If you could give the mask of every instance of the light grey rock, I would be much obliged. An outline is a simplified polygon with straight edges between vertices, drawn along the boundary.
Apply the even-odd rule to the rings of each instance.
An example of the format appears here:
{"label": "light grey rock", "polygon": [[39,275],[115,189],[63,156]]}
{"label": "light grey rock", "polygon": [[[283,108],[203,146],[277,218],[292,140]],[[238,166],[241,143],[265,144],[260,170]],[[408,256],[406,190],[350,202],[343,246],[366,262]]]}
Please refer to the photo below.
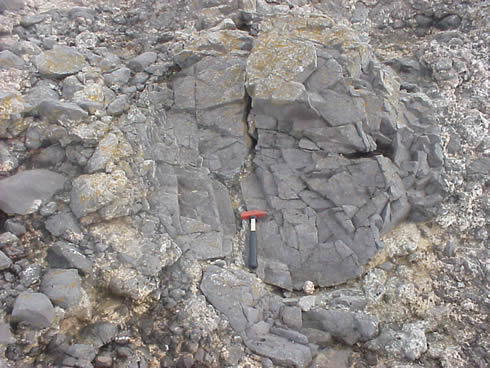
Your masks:
{"label": "light grey rock", "polygon": [[383,329],[377,338],[366,343],[366,347],[371,350],[379,352],[387,356],[405,359],[413,361],[419,358],[428,349],[427,342],[424,330],[418,323],[405,324],[399,332],[388,327]]}
{"label": "light grey rock", "polygon": [[319,329],[328,332],[335,338],[348,345],[353,345],[359,341],[362,342],[372,339],[378,334],[378,322],[375,318],[368,314],[360,312],[352,312],[341,310],[327,310],[318,308],[303,313],[303,322],[305,327]]}
{"label": "light grey rock", "polygon": [[284,306],[281,310],[281,319],[283,323],[291,328],[297,329],[298,330],[302,328],[302,313],[301,308],[297,307],[292,307]]}
{"label": "light grey rock", "polygon": [[127,177],[122,173],[114,173],[109,175],[102,173],[98,173],[90,175],[81,175],[72,182],[72,186],[70,206],[73,212],[77,218],[85,216],[98,210],[111,203],[117,196],[123,192],[127,184]]}
{"label": "light grey rock", "polygon": [[24,68],[25,64],[24,60],[10,51],[8,50],[3,50],[5,51],[0,51],[0,69],[10,69],[8,68],[22,69]]}
{"label": "light grey rock", "polygon": [[17,243],[19,240],[19,238],[14,234],[10,232],[5,232],[0,234],[0,244],[4,245],[2,246],[11,245]]}
{"label": "light grey rock", "polygon": [[42,201],[47,201],[57,192],[63,189],[66,178],[63,176],[54,172],[43,169],[25,170],[0,181],[0,209],[7,213],[14,213],[22,215],[32,213],[37,210]]}
{"label": "light grey rock", "polygon": [[4,9],[12,11],[14,11],[23,9],[25,5],[25,1],[23,0],[2,0],[2,4],[4,8]]}
{"label": "light grey rock", "polygon": [[25,16],[20,20],[20,24],[24,27],[29,27],[33,25],[41,23],[49,17],[48,14],[35,14],[33,15],[29,15]]}
{"label": "light grey rock", "polygon": [[246,317],[243,312],[243,307],[253,307],[260,299],[266,295],[266,292],[252,275],[239,269],[230,271],[214,266],[209,266],[204,271],[203,277],[200,288],[210,303],[227,317],[232,327],[239,333],[243,333],[247,326],[248,322]]}
{"label": "light grey rock", "polygon": [[75,247],[63,242],[58,241],[52,246],[48,248],[47,255],[47,259],[48,263],[51,268],[70,269],[74,268],[79,270],[83,274],[89,274],[92,270],[92,262]]}
{"label": "light grey rock", "polygon": [[129,109],[130,106],[128,97],[126,95],[122,95],[120,96],[119,96],[113,101],[109,104],[107,108],[107,112],[111,115],[115,116],[119,116]]}
{"label": "light grey rock", "polygon": [[270,332],[272,334],[280,336],[297,343],[307,345],[309,341],[308,340],[307,336],[297,331],[290,329],[279,327],[271,327]]}
{"label": "light grey rock", "polygon": [[78,305],[82,298],[82,292],[81,279],[76,269],[50,269],[43,277],[41,283],[41,291],[48,296],[53,303],[65,309],[70,309]]}
{"label": "light grey rock", "polygon": [[129,68],[136,72],[140,72],[144,71],[147,67],[154,63],[157,59],[157,52],[153,52],[149,51],[151,52],[146,52],[137,56],[129,61],[128,64]]}
{"label": "light grey rock", "polygon": [[7,345],[15,342],[15,339],[10,329],[10,328],[9,324],[1,322],[0,325],[0,344]]}
{"label": "light grey rock", "polygon": [[327,349],[329,350],[322,351],[316,356],[312,363],[311,368],[350,368],[350,358],[352,355],[353,351],[349,349],[343,349],[339,350],[335,349]]}
{"label": "light grey rock", "polygon": [[70,127],[79,123],[83,121],[88,117],[88,113],[82,109],[78,105],[71,103],[65,103],[52,100],[45,100],[39,104],[38,109],[39,114],[41,118],[45,119],[49,122],[54,123],[58,123],[66,127]]}
{"label": "light grey rock", "polygon": [[12,260],[4,253],[0,250],[0,270],[3,271],[9,268],[12,263]]}
{"label": "light grey rock", "polygon": [[54,46],[52,50],[47,51],[33,58],[34,63],[41,74],[47,77],[54,78],[60,78],[77,73],[83,69],[87,64],[84,56],[74,48],[66,46]]}
{"label": "light grey rock", "polygon": [[62,94],[64,99],[67,100],[71,100],[77,91],[83,90],[84,86],[80,82],[76,76],[70,76],[63,79],[62,90]]}
{"label": "light grey rock", "polygon": [[51,302],[47,296],[41,293],[23,292],[15,300],[12,313],[12,321],[16,321],[23,322],[32,326],[32,327],[40,329],[50,327],[54,320],[55,316],[54,308]]}
{"label": "light grey rock", "polygon": [[117,86],[121,86],[126,85],[129,81],[131,77],[131,72],[130,68],[122,67],[108,74],[104,74],[104,80],[106,84],[108,87]]}
{"label": "light grey rock", "polygon": [[333,340],[331,334],[325,331],[313,328],[302,328],[300,332],[307,337],[309,343],[315,344],[320,346],[321,347],[326,346],[332,344]]}
{"label": "light grey rock", "polygon": [[271,359],[275,363],[281,365],[291,365],[299,368],[303,368],[308,366],[312,359],[312,355],[308,346],[292,342],[285,338],[270,334],[262,336],[259,339],[246,339],[245,343],[250,350],[257,354],[265,356]]}
{"label": "light grey rock", "polygon": [[0,91],[0,108],[2,112],[0,115],[0,135],[5,136],[7,135],[7,131],[12,124],[18,123],[22,126],[21,116],[25,109],[24,101],[21,95],[7,91]]}
{"label": "light grey rock", "polygon": [[40,265],[36,264],[33,264],[29,265],[21,272],[20,277],[20,281],[22,285],[26,287],[30,287],[32,285],[37,284],[40,282],[42,269]]}

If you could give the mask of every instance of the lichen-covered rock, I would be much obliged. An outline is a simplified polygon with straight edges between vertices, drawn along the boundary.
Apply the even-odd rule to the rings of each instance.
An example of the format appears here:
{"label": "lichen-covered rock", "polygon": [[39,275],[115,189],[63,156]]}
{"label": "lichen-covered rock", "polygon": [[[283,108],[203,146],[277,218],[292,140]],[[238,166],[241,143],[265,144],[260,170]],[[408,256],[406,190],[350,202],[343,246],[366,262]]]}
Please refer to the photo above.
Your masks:
{"label": "lichen-covered rock", "polygon": [[[82,175],[75,179],[72,186],[70,206],[76,217],[79,218],[102,209],[111,204],[118,205],[113,201],[130,200],[132,198],[122,198],[123,194],[127,190],[129,185],[128,180],[125,174],[122,170],[117,170],[110,174],[99,173],[88,175]],[[107,218],[117,217],[118,213],[117,209],[107,208],[108,213],[101,215]]]}
{"label": "lichen-covered rock", "polygon": [[55,46],[52,50],[48,50],[34,58],[33,61],[41,74],[53,78],[59,78],[74,74],[82,70],[87,64],[83,55],[74,48],[66,46]]}
{"label": "lichen-covered rock", "polygon": [[0,91],[0,135],[4,137],[7,133],[7,131],[12,124],[18,124],[22,122],[21,115],[24,110],[24,101],[22,97],[18,94],[6,91]]}
{"label": "lichen-covered rock", "polygon": [[10,177],[0,180],[0,209],[7,213],[14,213],[23,215],[37,211],[42,202],[48,200],[57,192],[63,189],[66,178],[58,173],[43,169],[35,169],[20,172]]}
{"label": "lichen-covered rock", "polygon": [[[256,170],[240,182],[247,208],[265,208],[269,215],[258,225],[259,251],[258,273],[265,281],[286,289],[300,289],[308,279],[321,286],[331,286],[359,276],[363,266],[382,249],[381,235],[409,216],[415,220],[420,220],[435,208],[442,198],[440,140],[426,96],[419,94],[401,95],[399,84],[392,71],[379,64],[366,44],[347,27],[335,23],[328,17],[306,17],[276,16],[266,18],[261,24],[261,31],[247,62],[247,90],[252,99],[252,108],[249,118],[249,126],[256,129],[258,138],[254,160]],[[426,181],[418,179],[421,174]]]}

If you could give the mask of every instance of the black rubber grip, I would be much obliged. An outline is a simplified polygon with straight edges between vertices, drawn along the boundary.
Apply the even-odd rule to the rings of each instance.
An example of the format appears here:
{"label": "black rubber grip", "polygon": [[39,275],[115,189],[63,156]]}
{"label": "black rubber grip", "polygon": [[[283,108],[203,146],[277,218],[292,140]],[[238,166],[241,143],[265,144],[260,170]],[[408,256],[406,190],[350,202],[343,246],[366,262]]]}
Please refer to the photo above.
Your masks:
{"label": "black rubber grip", "polygon": [[256,269],[257,267],[257,241],[256,234],[255,230],[250,232],[249,241],[248,264],[249,269]]}

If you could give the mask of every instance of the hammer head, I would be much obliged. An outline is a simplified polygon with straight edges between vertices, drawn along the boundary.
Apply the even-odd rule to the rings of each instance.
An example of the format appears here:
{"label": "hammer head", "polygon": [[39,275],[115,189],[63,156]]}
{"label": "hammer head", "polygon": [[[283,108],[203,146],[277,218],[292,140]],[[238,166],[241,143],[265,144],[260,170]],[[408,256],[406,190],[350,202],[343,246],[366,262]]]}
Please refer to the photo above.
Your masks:
{"label": "hammer head", "polygon": [[263,211],[254,210],[250,211],[246,211],[242,212],[240,216],[241,220],[247,220],[251,218],[252,217],[260,218],[265,216],[267,214]]}

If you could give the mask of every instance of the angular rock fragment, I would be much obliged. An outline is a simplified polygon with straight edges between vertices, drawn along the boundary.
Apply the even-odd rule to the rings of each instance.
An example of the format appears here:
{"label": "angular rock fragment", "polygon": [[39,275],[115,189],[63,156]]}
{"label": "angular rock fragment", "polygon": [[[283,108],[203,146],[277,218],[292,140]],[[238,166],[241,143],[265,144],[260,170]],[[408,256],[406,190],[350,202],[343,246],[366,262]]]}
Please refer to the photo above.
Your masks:
{"label": "angular rock fragment", "polygon": [[23,292],[16,299],[13,307],[12,316],[12,321],[23,322],[30,325],[35,328],[41,328],[39,329],[50,327],[54,320],[55,316],[54,308],[50,300],[46,295],[41,293]]}
{"label": "angular rock fragment", "polygon": [[6,50],[0,52],[0,70],[3,69],[14,68],[18,69],[22,69],[25,65],[24,60],[10,51]]}
{"label": "angular rock fragment", "polygon": [[43,118],[52,123],[58,123],[66,127],[71,127],[71,126],[81,122],[87,118],[88,113],[82,109],[78,105],[71,103],[65,103],[52,100],[45,100],[39,104],[38,109],[39,115]]}
{"label": "angular rock fragment", "polygon": [[41,74],[49,78],[59,78],[74,74],[82,70],[87,64],[85,60],[85,57],[74,48],[66,46],[61,46],[57,45],[51,50],[49,50],[35,57],[33,61]]}
{"label": "angular rock fragment", "polygon": [[35,212],[43,201],[47,201],[57,192],[63,189],[66,178],[61,175],[51,171],[43,169],[35,169],[20,172],[10,177],[0,180],[0,209],[7,213],[13,213],[23,215]]}
{"label": "angular rock fragment", "polygon": [[23,113],[24,109],[24,101],[22,97],[18,94],[7,91],[0,91],[0,136],[6,136],[8,128],[13,124],[22,124],[21,114]]}
{"label": "angular rock fragment", "polygon": [[89,274],[92,270],[92,262],[75,247],[61,241],[58,241],[52,246],[47,250],[47,259],[48,263],[51,268],[68,269],[77,269],[84,274]]}
{"label": "angular rock fragment", "polygon": [[157,58],[157,53],[155,52],[146,52],[144,53],[139,55],[132,59],[128,62],[128,66],[134,71],[136,72],[140,72],[144,70],[151,64],[155,62]]}
{"label": "angular rock fragment", "polygon": [[65,309],[69,309],[79,305],[82,298],[82,294],[81,279],[76,269],[50,269],[43,277],[41,283],[41,291],[50,298],[53,303],[60,306]]}
{"label": "angular rock fragment", "polygon": [[303,316],[304,327],[319,329],[329,333],[335,338],[348,345],[353,345],[359,341],[362,342],[367,341],[375,337],[378,333],[378,323],[377,319],[368,314],[360,312],[355,313],[343,310],[329,310],[317,308],[304,313]]}
{"label": "angular rock fragment", "polygon": [[0,250],[0,271],[2,271],[8,269],[12,263],[12,261],[5,253]]}

